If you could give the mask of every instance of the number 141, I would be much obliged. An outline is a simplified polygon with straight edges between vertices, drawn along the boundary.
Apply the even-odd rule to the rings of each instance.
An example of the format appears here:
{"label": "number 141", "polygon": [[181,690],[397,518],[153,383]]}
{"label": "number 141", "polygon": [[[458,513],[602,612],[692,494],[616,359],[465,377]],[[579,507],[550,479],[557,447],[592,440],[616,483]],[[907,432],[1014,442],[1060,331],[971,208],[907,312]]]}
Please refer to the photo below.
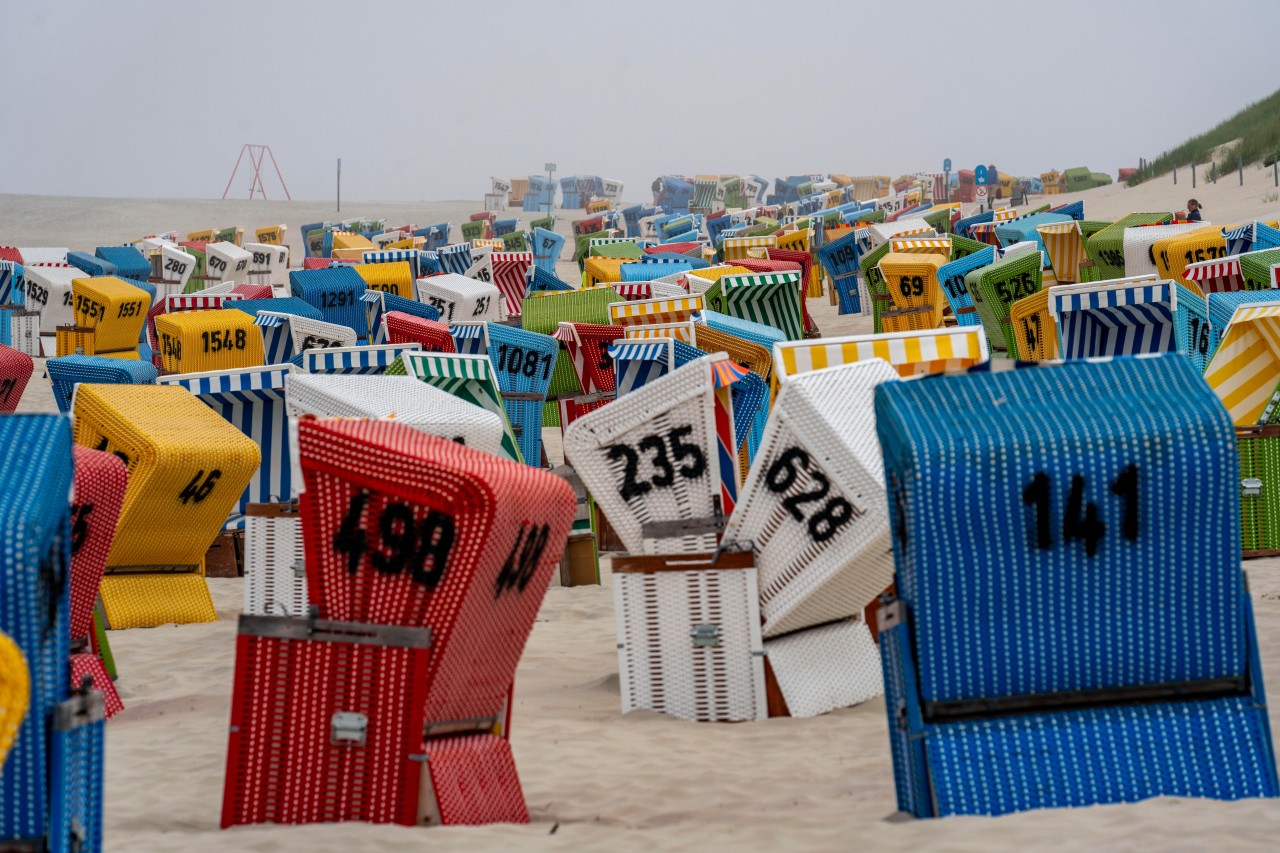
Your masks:
{"label": "number 141", "polygon": [[[1096,555],[1100,541],[1106,536],[1107,526],[1099,517],[1099,511],[1096,503],[1083,501],[1086,482],[1084,475],[1076,474],[1072,478],[1062,521],[1062,541],[1067,542],[1077,539],[1084,541],[1087,557],[1092,558]],[[1040,472],[1023,488],[1022,499],[1025,504],[1035,506],[1035,538],[1038,549],[1047,550],[1054,547],[1051,519],[1052,479],[1047,473]],[[1110,485],[1110,492],[1123,500],[1122,536],[1129,541],[1137,540],[1140,528],[1138,506],[1139,469],[1130,463]]]}

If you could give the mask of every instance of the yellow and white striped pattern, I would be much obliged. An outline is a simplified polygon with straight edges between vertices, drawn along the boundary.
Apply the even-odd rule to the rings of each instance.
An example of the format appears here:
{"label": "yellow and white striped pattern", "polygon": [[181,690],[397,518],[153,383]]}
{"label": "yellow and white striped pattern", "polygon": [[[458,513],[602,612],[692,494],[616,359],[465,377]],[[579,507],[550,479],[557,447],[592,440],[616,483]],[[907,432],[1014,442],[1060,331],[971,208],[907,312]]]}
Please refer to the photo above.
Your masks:
{"label": "yellow and white striped pattern", "polygon": [[892,238],[890,252],[895,253],[934,254],[943,254],[949,257],[952,250],[952,241],[949,235],[929,238],[904,238],[898,237]]}
{"label": "yellow and white striped pattern", "polygon": [[1079,281],[1079,268],[1086,256],[1085,249],[1078,222],[1073,220],[1069,222],[1054,223],[1038,226],[1036,230],[1045,245],[1056,278],[1059,283],[1074,283]]}
{"label": "yellow and white striped pattern", "polygon": [[993,214],[993,222],[997,223],[1011,220],[1017,217],[1016,211],[1012,208],[1004,208],[999,210],[995,210]]}
{"label": "yellow and white striped pattern", "polygon": [[691,319],[693,314],[703,310],[703,298],[700,294],[668,299],[654,299],[609,303],[611,324],[627,326],[646,324],[665,324],[682,323]]}
{"label": "yellow and white striped pattern", "polygon": [[807,252],[810,251],[810,237],[811,233],[808,228],[791,231],[777,237],[777,248],[781,249]]}
{"label": "yellow and white striped pattern", "polygon": [[989,356],[986,339],[981,327],[973,326],[878,334],[775,343],[773,349],[774,381],[782,385],[793,375],[874,358],[886,359],[904,377],[961,369],[987,361]]}
{"label": "yellow and white striped pattern", "polygon": [[478,238],[471,241],[473,248],[488,248],[500,250],[504,248],[505,244],[503,240],[499,238]]}
{"label": "yellow and white striped pattern", "polygon": [[904,237],[920,235],[936,236],[933,228],[921,218],[911,218],[894,222],[874,224],[869,226],[869,230],[874,248],[895,237]]}
{"label": "yellow and white striped pattern", "polygon": [[1221,400],[1236,426],[1258,423],[1280,379],[1280,301],[1240,306],[1234,313],[1218,348],[1205,373],[1205,380]]}
{"label": "yellow and white striped pattern", "polygon": [[696,345],[696,334],[695,323],[691,320],[675,323],[656,323],[630,326],[626,328],[624,337],[629,340],[644,340],[662,338],[675,339],[691,345]]}
{"label": "yellow and white striped pattern", "polygon": [[723,277],[733,275],[749,274],[753,271],[745,267],[734,265],[722,265],[700,269],[695,272],[686,273],[686,279],[689,284],[689,290],[693,293],[704,293]]}
{"label": "yellow and white striped pattern", "polygon": [[777,235],[768,235],[766,236],[738,237],[728,237],[723,240],[723,255],[726,261],[730,261],[748,257],[748,250],[752,248],[775,248],[779,245]]}

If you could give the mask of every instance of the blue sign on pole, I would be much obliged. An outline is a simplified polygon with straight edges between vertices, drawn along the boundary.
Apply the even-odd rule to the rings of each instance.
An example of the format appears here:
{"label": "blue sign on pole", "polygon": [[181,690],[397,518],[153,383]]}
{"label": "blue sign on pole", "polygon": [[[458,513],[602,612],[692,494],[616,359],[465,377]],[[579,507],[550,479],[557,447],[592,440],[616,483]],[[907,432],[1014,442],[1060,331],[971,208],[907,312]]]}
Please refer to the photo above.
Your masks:
{"label": "blue sign on pole", "polygon": [[943,172],[950,172],[952,167],[952,163],[950,158],[945,158],[943,165]]}
{"label": "blue sign on pole", "polygon": [[986,165],[977,165],[974,170],[974,179],[975,185],[985,186],[987,182],[988,171]]}

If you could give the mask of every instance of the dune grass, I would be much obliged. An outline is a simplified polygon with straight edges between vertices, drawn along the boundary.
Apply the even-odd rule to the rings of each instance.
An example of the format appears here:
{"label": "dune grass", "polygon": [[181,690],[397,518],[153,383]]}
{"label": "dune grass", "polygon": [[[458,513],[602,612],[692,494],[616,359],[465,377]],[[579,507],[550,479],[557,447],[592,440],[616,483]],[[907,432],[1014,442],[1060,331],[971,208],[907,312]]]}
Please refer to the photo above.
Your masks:
{"label": "dune grass", "polygon": [[1236,170],[1238,155],[1242,155],[1245,166],[1267,162],[1280,151],[1280,89],[1266,98],[1250,105],[1205,133],[1192,138],[1171,151],[1165,152],[1127,179],[1127,185],[1134,186],[1158,175],[1169,173],[1175,166],[1186,167],[1193,163],[1204,163],[1210,159],[1213,149],[1236,140],[1240,141],[1221,152],[1217,164],[1219,173]]}

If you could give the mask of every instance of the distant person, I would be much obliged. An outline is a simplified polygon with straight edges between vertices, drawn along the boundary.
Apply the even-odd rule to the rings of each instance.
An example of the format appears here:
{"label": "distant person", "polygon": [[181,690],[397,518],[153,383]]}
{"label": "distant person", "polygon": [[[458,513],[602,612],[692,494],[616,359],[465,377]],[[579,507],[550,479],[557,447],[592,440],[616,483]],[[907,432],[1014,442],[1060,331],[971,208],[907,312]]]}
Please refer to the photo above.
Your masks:
{"label": "distant person", "polygon": [[1187,202],[1187,208],[1188,212],[1187,219],[1189,221],[1202,221],[1202,218],[1200,206],[1196,199],[1189,199]]}

